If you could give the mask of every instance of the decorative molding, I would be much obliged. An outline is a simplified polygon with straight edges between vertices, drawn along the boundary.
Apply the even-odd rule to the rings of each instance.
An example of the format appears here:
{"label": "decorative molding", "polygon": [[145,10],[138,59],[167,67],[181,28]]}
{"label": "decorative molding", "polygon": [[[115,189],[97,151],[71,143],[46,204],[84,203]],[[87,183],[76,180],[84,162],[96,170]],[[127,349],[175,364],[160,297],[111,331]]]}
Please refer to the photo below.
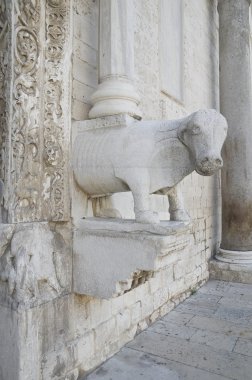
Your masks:
{"label": "decorative molding", "polygon": [[[13,58],[9,70],[9,82],[12,89],[9,101],[10,111],[10,120],[5,122],[6,115],[1,115],[1,127],[4,122],[7,127],[2,129],[9,137],[9,145],[7,155],[3,161],[9,163],[8,176],[6,204],[9,223],[47,220],[56,221],[65,221],[69,219],[68,178],[68,155],[70,126],[69,97],[70,47],[70,8],[71,0],[14,0],[9,3],[12,7],[13,19],[11,28],[12,44],[9,49]],[[3,17],[0,16],[0,44],[4,29]],[[1,0],[1,14],[3,13],[5,1]],[[1,74],[3,71],[3,53],[1,53]],[[0,178],[3,177],[3,164],[1,164]],[[2,93],[6,94],[6,90],[0,88],[0,98]]]}
{"label": "decorative molding", "polygon": [[0,222],[4,221],[3,220],[4,194],[4,185],[6,177],[7,166],[8,159],[7,155],[8,151],[7,147],[8,121],[9,116],[8,107],[8,99],[10,92],[10,72],[8,69],[8,65],[10,61],[10,20],[9,3],[5,0],[0,0],[0,210]]}
{"label": "decorative molding", "polygon": [[14,0],[14,38],[13,87],[11,133],[10,182],[8,186],[9,198],[8,202],[9,214],[9,220],[16,222],[20,221],[39,220],[41,216],[40,191],[41,165],[40,167],[41,147],[42,143],[40,133],[40,112],[41,106],[39,81],[42,74],[42,56],[40,46],[40,28],[41,6],[39,0],[31,0],[27,1],[19,0]]}
{"label": "decorative molding", "polygon": [[44,86],[45,100],[44,141],[44,150],[43,154],[44,160],[44,187],[43,192],[44,210],[50,214],[52,220],[57,221],[67,220],[69,215],[68,192],[68,180],[67,176],[68,170],[68,161],[67,147],[64,146],[67,139],[69,141],[66,132],[70,130],[65,126],[68,122],[69,113],[68,104],[68,92],[65,90],[67,87],[65,82],[69,81],[66,70],[66,57],[70,49],[68,48],[69,40],[70,17],[69,10],[69,0],[46,0],[46,22],[45,77]]}

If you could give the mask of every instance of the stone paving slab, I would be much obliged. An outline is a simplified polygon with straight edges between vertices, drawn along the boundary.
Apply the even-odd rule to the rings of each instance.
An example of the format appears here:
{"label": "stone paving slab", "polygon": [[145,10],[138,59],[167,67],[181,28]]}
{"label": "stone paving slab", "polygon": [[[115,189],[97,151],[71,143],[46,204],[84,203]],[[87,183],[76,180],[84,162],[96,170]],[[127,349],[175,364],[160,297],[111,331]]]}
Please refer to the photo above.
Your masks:
{"label": "stone paving slab", "polygon": [[228,380],[228,378],[221,376],[173,361],[166,360],[157,356],[141,352],[128,348],[123,348],[120,352],[90,375],[88,376],[88,380]]}
{"label": "stone paving slab", "polygon": [[175,361],[217,374],[236,380],[251,380],[252,370],[252,362],[250,357],[239,354],[219,350],[218,348],[214,349],[205,345],[199,344],[170,336],[166,336],[149,331],[145,331],[137,336],[132,343],[129,343],[128,347],[160,357],[170,360]]}
{"label": "stone paving slab", "polygon": [[164,380],[252,380],[252,285],[238,284],[211,280],[196,293],[139,335],[118,353],[86,378],[88,380]]}
{"label": "stone paving slab", "polygon": [[192,314],[192,318],[188,322],[188,326],[195,327],[199,329],[204,330],[211,332],[223,333],[227,335],[238,337],[243,337],[248,339],[252,339],[252,325],[238,323],[234,323],[224,320],[219,319],[214,316],[212,318],[195,315],[194,317]]}
{"label": "stone paving slab", "polygon": [[[251,340],[243,339],[239,338],[236,343],[236,344],[234,348],[234,352],[235,352],[249,356],[252,356],[252,338]],[[252,374],[251,377],[252,379]]]}

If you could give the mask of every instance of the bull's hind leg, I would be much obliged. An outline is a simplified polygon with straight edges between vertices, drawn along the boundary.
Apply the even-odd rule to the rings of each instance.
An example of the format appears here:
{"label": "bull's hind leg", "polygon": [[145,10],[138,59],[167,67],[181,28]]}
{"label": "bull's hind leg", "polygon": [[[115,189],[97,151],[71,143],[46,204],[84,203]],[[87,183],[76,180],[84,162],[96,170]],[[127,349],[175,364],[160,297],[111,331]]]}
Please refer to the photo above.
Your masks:
{"label": "bull's hind leg", "polygon": [[183,197],[181,193],[177,188],[175,185],[174,187],[170,189],[168,193],[167,192],[169,202],[169,206],[170,220],[175,221],[187,221],[191,220],[189,215],[185,209],[183,199]]}

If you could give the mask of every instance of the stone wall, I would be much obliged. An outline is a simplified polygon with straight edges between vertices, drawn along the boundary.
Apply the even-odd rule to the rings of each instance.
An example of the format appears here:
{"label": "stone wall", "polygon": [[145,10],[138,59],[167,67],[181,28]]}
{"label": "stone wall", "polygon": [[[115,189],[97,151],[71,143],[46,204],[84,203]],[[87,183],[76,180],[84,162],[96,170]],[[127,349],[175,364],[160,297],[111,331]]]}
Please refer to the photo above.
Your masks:
{"label": "stone wall", "polygon": [[88,119],[88,113],[90,109],[90,97],[97,86],[98,82],[97,62],[98,46],[98,32],[99,2],[98,0],[74,0],[73,7],[73,81],[72,85],[73,89],[72,98],[72,116],[73,120],[83,120]]}
{"label": "stone wall", "polygon": [[[161,92],[158,39],[159,41],[159,1],[135,0],[135,7],[136,16],[135,25],[135,80],[141,99],[140,106],[144,120],[153,119],[169,119],[178,118],[201,108],[219,108],[218,51],[218,28],[217,1],[202,0],[199,4],[197,0],[184,0],[184,100],[183,105]],[[90,107],[90,97],[98,82],[97,63],[97,50],[98,32],[97,28],[98,16],[98,2],[89,0],[82,1],[74,1],[73,79],[72,119],[77,120],[87,120]],[[220,195],[220,178],[219,173],[212,177],[203,177],[194,173],[183,181],[181,185],[187,208],[191,217],[204,229],[206,220],[208,245],[212,253],[219,244]],[[118,208],[122,216],[126,218],[134,218],[132,195],[124,193],[115,195],[103,201]],[[84,215],[92,215],[91,207],[74,183],[74,194],[72,214],[76,219]],[[168,207],[166,197],[152,195],[153,209],[157,210],[164,219],[169,217],[167,210]],[[87,79],[87,73],[92,69],[92,75]],[[78,58],[80,54],[80,45],[82,53],[81,62]],[[77,115],[76,108],[80,109],[81,114]],[[82,75],[77,82],[78,72]],[[94,81],[90,84],[91,76]]]}
{"label": "stone wall", "polygon": [[[176,248],[150,279],[139,278],[139,285],[134,289],[118,297],[107,300],[99,300],[84,296],[74,296],[75,325],[82,347],[80,370],[81,374],[100,363],[115,352],[138,332],[146,327],[161,315],[166,313],[188,295],[208,278],[208,261],[219,244],[220,234],[220,180],[218,174],[211,178],[202,177],[197,174],[192,174],[184,180],[181,186],[189,212],[193,221],[189,245],[182,252]],[[135,0],[136,18],[135,41],[135,68],[137,88],[141,98],[140,106],[145,119],[177,118],[201,108],[218,108],[218,28],[216,2],[206,0],[199,2],[195,0],[184,0],[184,104],[177,102],[160,91],[158,38],[159,18],[158,1]],[[74,7],[74,44],[82,46],[81,63],[78,59],[80,54],[77,48],[73,50],[73,95],[72,118],[76,120],[87,119],[90,106],[89,99],[97,82],[96,60],[97,48],[97,28],[98,6],[97,1],[76,1]],[[132,198],[129,194],[120,194],[104,201],[117,207],[125,218],[133,217]],[[73,202],[72,213],[75,220],[92,212],[89,204],[77,189]],[[159,211],[161,216],[167,217],[167,200],[161,196],[153,196],[153,208]],[[92,82],[85,77],[88,70],[92,70]],[[82,67],[78,81],[76,81],[80,67]],[[80,106],[80,112],[75,110]]]}
{"label": "stone wall", "polygon": [[[167,255],[158,259],[154,272],[136,273],[127,290],[117,297],[106,300],[71,293],[72,233],[79,218],[93,213],[90,204],[69,174],[70,137],[69,94],[72,94],[71,109],[72,122],[87,119],[90,106],[90,97],[97,85],[98,11],[98,0],[50,0],[26,2],[21,0],[8,2],[1,0],[0,5],[9,4],[9,33],[15,33],[18,48],[12,47],[12,57],[18,60],[17,72],[10,72],[12,91],[6,83],[0,87],[0,101],[5,107],[8,102],[10,114],[1,112],[0,123],[6,133],[2,135],[2,149],[1,178],[5,184],[3,207],[3,219],[7,224],[1,224],[0,268],[0,380],[76,380],[117,351],[136,334],[188,296],[208,278],[208,260],[219,243],[220,183],[218,174],[212,178],[204,178],[194,174],[185,179],[181,186],[192,221],[185,245],[175,243]],[[215,1],[184,0],[184,103],[180,104],[160,91],[158,36],[158,0],[135,0],[136,21],[135,38],[135,60],[136,86],[141,98],[141,108],[144,119],[176,118],[200,108],[218,107],[218,27]],[[133,217],[132,198],[126,195],[116,195],[105,201],[116,205],[124,217]],[[162,217],[168,217],[167,200],[161,196],[153,196],[153,207],[159,211]],[[6,55],[0,52],[1,76],[6,70]],[[72,87],[68,83],[71,51],[72,55]],[[10,36],[4,41],[0,39],[0,46],[7,47]],[[14,2],[21,6],[14,9]],[[7,130],[12,139],[6,138]],[[0,13],[5,11],[5,7],[0,8]],[[27,50],[27,44],[33,48]],[[71,202],[71,220],[69,212]]]}

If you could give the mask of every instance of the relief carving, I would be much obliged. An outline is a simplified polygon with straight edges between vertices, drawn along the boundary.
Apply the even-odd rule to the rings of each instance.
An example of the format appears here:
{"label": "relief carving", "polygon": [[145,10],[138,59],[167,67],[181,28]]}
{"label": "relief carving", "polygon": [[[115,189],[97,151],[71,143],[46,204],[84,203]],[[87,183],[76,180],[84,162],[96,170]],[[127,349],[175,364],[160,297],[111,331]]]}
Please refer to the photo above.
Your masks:
{"label": "relief carving", "polygon": [[49,229],[48,224],[25,224],[22,226],[3,224],[0,228],[0,295],[7,298],[23,304],[51,299],[63,293],[68,285],[67,283],[68,273],[68,254],[67,245],[60,234]]}
{"label": "relief carving", "polygon": [[12,102],[13,114],[11,126],[11,187],[12,191],[9,191],[9,210],[10,220],[15,221],[20,221],[39,220],[41,207],[39,198],[40,192],[40,165],[41,145],[42,143],[39,130],[40,126],[40,111],[41,103],[39,89],[39,83],[41,75],[41,53],[39,47],[40,26],[38,21],[40,16],[40,5],[38,0],[15,0],[15,14],[14,31],[15,35],[14,52],[14,71],[13,100]]}
{"label": "relief carving", "polygon": [[45,110],[44,133],[44,150],[43,154],[44,162],[44,189],[43,194],[44,210],[51,215],[51,220],[66,220],[68,215],[69,209],[67,194],[68,187],[67,176],[68,169],[67,164],[67,150],[64,145],[67,135],[65,125],[67,122],[67,95],[63,90],[63,82],[65,79],[65,69],[64,65],[65,57],[65,48],[68,42],[69,16],[68,1],[47,0],[46,5],[46,25],[45,78],[44,89],[45,87]]}
{"label": "relief carving", "polygon": [[4,185],[6,173],[6,155],[7,147],[6,147],[8,111],[7,106],[8,102],[9,82],[9,78],[10,72],[8,68],[9,56],[9,44],[10,32],[9,17],[6,0],[0,0],[0,222],[3,221],[3,211],[4,203],[3,205],[4,197]]}
{"label": "relief carving", "polygon": [[[13,88],[11,92],[11,120],[5,123],[6,115],[1,113],[0,118],[1,127],[4,122],[7,127],[1,129],[0,143],[4,138],[8,125],[11,131],[8,152],[10,159],[2,160],[10,163],[10,167],[6,170],[1,163],[0,181],[4,176],[4,170],[9,172],[8,194],[6,194],[6,206],[9,211],[8,218],[9,222],[23,222],[43,220],[59,221],[68,220],[69,213],[68,184],[68,159],[67,154],[69,138],[69,118],[68,107],[69,95],[66,89],[68,80],[66,58],[66,48],[68,53],[69,31],[69,0],[14,0],[14,15],[11,33],[14,35],[12,49],[14,53],[13,72]],[[5,27],[4,16],[6,0],[0,0],[1,7],[0,24],[0,43],[2,47]],[[4,76],[4,69],[9,59],[4,58],[1,48],[0,59],[0,77]],[[0,83],[0,103],[4,102],[2,94],[7,92]],[[5,149],[3,142],[0,149]]]}

